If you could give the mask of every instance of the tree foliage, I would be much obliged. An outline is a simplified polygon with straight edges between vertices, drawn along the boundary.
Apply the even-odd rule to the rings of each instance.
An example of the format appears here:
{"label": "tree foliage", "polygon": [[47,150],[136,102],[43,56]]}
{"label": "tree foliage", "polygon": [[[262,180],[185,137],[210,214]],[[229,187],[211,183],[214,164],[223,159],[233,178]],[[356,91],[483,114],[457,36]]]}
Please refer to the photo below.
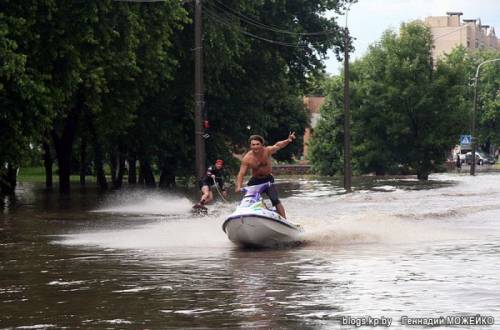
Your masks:
{"label": "tree foliage", "polygon": [[37,13],[33,5],[26,5],[25,9],[26,17],[18,15],[17,10],[7,10],[10,6],[16,7],[15,3],[5,0],[0,6],[0,155],[0,182],[1,192],[10,193],[14,191],[16,180],[15,174],[23,159],[31,148],[30,143],[39,140],[44,129],[49,126],[52,115],[52,101],[45,83],[47,78],[39,71],[31,67],[30,58],[24,50],[24,44],[29,43],[36,43],[37,35],[31,31],[32,17]]}
{"label": "tree foliage", "polygon": [[[2,110],[1,125],[0,171],[17,168],[22,161],[22,153],[43,144],[46,169],[51,172],[51,157],[56,156],[61,192],[69,191],[69,175],[75,171],[75,163],[82,168],[92,161],[101,186],[107,186],[102,164],[111,163],[113,184],[121,181],[126,159],[129,163],[130,177],[135,176],[135,161],[140,163],[140,180],[154,180],[153,171],[161,173],[160,183],[175,184],[175,176],[192,174],[194,161],[193,32],[192,23],[193,3],[174,0],[138,3],[107,0],[67,1],[60,0],[24,1],[4,0],[0,6],[0,99]],[[210,124],[207,146],[208,160],[224,157],[231,159],[232,152],[246,145],[248,134],[261,133],[271,142],[285,138],[289,131],[302,132],[308,121],[299,96],[310,87],[310,77],[321,75],[324,68],[322,61],[328,49],[340,50],[341,30],[334,19],[325,17],[327,11],[341,13],[351,0],[336,1],[328,0],[301,1],[237,0],[230,1],[208,0],[204,3],[205,115]],[[289,160],[301,153],[298,147],[291,147],[279,155],[280,160]]]}
{"label": "tree foliage", "polygon": [[[478,87],[477,121],[478,123],[477,128],[479,143],[483,145],[488,153],[491,144],[498,146],[500,145],[500,62],[496,61],[490,63],[484,64],[480,69],[477,89]],[[469,60],[477,67],[481,62],[496,59],[500,59],[500,51],[488,51],[484,50]]]}
{"label": "tree foliage", "polygon": [[333,175],[342,172],[343,162],[343,94],[343,77],[339,76],[335,76],[330,78],[326,84],[326,99],[324,104],[319,111],[321,116],[313,132],[312,137],[309,143],[309,153],[308,157],[312,164],[314,171],[325,175]]}
{"label": "tree foliage", "polygon": [[[352,123],[353,167],[359,173],[368,173],[373,172],[379,174],[411,171],[417,174],[419,179],[426,179],[431,172],[446,159],[446,152],[457,143],[459,134],[463,132],[466,125],[467,111],[470,104],[467,100],[468,88],[464,65],[459,55],[455,54],[435,66],[431,58],[432,37],[428,29],[422,23],[412,22],[402,25],[399,34],[389,30],[385,32],[380,41],[370,47],[368,54],[351,66],[351,87],[350,92]],[[323,119],[312,141],[311,157],[316,167],[323,173],[336,173],[341,169],[342,134],[320,134],[324,132],[341,131],[341,104],[330,101],[322,111],[330,114]],[[328,98],[342,100],[338,83]],[[331,158],[339,156],[337,161]],[[323,165],[323,159],[329,160]],[[330,169],[325,164],[332,164]]]}

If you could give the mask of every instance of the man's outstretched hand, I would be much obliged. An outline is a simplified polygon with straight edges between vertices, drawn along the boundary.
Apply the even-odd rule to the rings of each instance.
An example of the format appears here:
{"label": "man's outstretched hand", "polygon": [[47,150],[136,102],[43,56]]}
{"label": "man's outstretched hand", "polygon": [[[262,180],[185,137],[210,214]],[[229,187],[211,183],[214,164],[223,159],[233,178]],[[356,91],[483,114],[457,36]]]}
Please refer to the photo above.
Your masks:
{"label": "man's outstretched hand", "polygon": [[296,139],[295,132],[290,132],[288,137],[288,141],[291,142]]}

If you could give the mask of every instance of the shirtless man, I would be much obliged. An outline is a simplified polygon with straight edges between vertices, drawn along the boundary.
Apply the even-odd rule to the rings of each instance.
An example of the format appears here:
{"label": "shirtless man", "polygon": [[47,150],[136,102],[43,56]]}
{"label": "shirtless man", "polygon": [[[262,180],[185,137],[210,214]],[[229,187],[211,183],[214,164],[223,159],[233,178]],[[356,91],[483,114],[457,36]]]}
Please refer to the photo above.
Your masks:
{"label": "shirtless man", "polygon": [[[284,148],[296,138],[295,132],[291,132],[286,140],[280,141],[271,146],[264,146],[264,139],[258,135],[252,135],[249,139],[251,150],[244,155],[236,181],[236,192],[240,192],[242,187],[244,177],[249,167],[252,169],[252,177],[247,184],[248,186],[262,184],[268,182],[274,183],[274,178],[272,175],[272,170],[271,155]],[[275,206],[278,213],[284,218],[286,218],[285,210],[278,197],[276,187],[272,186],[265,191],[271,200],[273,206]]]}

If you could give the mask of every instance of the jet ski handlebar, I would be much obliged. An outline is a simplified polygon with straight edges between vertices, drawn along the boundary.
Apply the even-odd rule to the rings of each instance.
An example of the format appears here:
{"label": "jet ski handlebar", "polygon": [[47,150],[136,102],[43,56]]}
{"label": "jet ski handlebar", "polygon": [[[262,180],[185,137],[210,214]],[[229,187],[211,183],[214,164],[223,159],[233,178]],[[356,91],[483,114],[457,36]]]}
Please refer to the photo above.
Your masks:
{"label": "jet ski handlebar", "polygon": [[244,194],[243,199],[247,198],[251,198],[252,201],[258,201],[260,197],[260,195],[268,189],[272,184],[271,182],[267,182],[262,184],[243,187],[241,190],[243,194]]}
{"label": "jet ski handlebar", "polygon": [[271,182],[267,182],[262,184],[249,186],[243,187],[241,190],[245,195],[259,193],[259,194],[263,192],[273,184]]}

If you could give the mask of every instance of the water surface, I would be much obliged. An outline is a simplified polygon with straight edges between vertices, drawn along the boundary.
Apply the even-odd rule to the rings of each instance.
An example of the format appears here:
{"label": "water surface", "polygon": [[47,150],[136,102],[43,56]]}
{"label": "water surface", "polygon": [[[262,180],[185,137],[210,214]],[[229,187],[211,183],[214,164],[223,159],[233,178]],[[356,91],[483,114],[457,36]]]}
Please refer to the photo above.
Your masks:
{"label": "water surface", "polygon": [[500,174],[483,174],[476,176],[446,174],[432,176],[429,182],[421,183],[411,178],[359,178],[353,194],[344,194],[338,182],[325,179],[278,180],[278,188],[290,219],[303,225],[306,231],[306,241],[301,247],[279,250],[243,250],[234,246],[220,229],[223,221],[236,204],[218,202],[212,206],[207,217],[193,217],[189,210],[195,197],[185,190],[172,193],[130,190],[99,194],[91,189],[73,191],[71,196],[62,198],[53,193],[45,193],[40,187],[27,184],[21,185],[16,202],[5,200],[6,207],[0,218],[1,257],[0,278],[0,328],[78,328],[153,329],[171,327],[233,328],[237,327],[349,328],[340,324],[339,317],[385,316],[394,318],[391,328],[404,328],[399,323],[401,316],[490,315],[500,321]]}

